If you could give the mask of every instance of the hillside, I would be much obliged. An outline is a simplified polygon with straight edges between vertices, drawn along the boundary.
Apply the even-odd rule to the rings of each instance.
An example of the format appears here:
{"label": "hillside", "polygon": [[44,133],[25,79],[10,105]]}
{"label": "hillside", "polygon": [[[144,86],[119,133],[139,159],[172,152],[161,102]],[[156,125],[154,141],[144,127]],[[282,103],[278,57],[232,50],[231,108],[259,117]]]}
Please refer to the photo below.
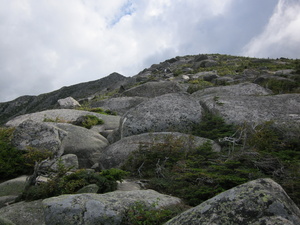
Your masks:
{"label": "hillside", "polygon": [[[22,96],[13,101],[0,104],[1,122],[4,126],[0,127],[0,175],[4,182],[0,183],[0,222],[9,220],[17,224],[162,224],[256,224],[300,224],[300,218],[300,166],[300,60],[286,59],[262,59],[215,54],[179,56],[154,65],[129,78],[116,73],[95,81],[75,85],[37,96]],[[71,104],[62,105],[57,101],[69,97]]]}
{"label": "hillside", "polygon": [[44,110],[57,108],[57,100],[65,98],[70,96],[81,102],[85,99],[93,99],[90,103],[104,96],[115,94],[119,91],[123,91],[127,88],[147,82],[152,81],[172,80],[182,84],[189,88],[189,92],[196,90],[202,86],[218,86],[234,84],[247,81],[253,82],[268,88],[272,90],[276,93],[282,93],[299,92],[299,88],[300,78],[299,79],[300,64],[299,60],[295,60],[283,58],[277,59],[262,59],[224,55],[216,54],[206,55],[202,55],[183,56],[179,56],[151,66],[145,69],[138,74],[130,78],[114,73],[104,78],[97,80],[61,88],[58,90],[36,96],[22,96],[12,101],[8,102],[0,103],[0,124],[3,124],[13,117],[20,115]]}

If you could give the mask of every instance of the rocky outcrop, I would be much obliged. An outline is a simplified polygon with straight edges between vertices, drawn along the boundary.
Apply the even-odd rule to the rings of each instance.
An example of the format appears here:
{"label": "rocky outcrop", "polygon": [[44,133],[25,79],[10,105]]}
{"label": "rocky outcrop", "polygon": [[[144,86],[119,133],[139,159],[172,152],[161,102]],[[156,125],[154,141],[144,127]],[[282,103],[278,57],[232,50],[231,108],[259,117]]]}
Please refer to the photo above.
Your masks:
{"label": "rocky outcrop", "polygon": [[8,126],[12,127],[16,127],[23,122],[29,119],[34,121],[37,122],[47,122],[47,121],[63,123],[70,123],[75,122],[78,118],[83,116],[90,115],[95,116],[104,121],[104,125],[103,125],[105,129],[113,129],[118,128],[119,124],[120,116],[105,115],[97,113],[87,111],[70,109],[56,109],[54,110],[48,110],[19,116],[7,122],[5,125]]}
{"label": "rocky outcrop", "polygon": [[[70,124],[62,123],[55,123],[35,122],[31,120],[27,120],[22,123],[16,128],[12,142],[14,146],[21,150],[28,150],[31,148],[47,151],[51,151],[57,158],[67,154],[75,154],[78,158],[79,168],[89,168],[99,160],[99,155],[102,149],[104,149],[108,144],[108,140],[98,133],[98,132],[81,127]],[[76,162],[71,163],[76,166]]]}
{"label": "rocky outcrop", "polygon": [[27,176],[22,176],[4,182],[0,184],[0,196],[17,195],[18,195],[23,192],[24,188],[25,188]]}
{"label": "rocky outcrop", "polygon": [[15,224],[18,225],[41,225],[45,224],[43,207],[42,202],[42,200],[36,200],[38,201],[26,202],[21,202],[6,206],[6,207],[0,209],[0,213],[1,217],[2,217],[9,220]]}
{"label": "rocky outcrop", "polygon": [[75,154],[78,158],[79,164],[79,168],[89,168],[97,162],[99,161],[100,154],[103,149],[108,145],[108,141],[101,135],[93,130],[89,130],[85,128],[76,126],[69,124],[58,123],[56,126],[67,133],[66,137],[62,140],[64,141],[60,144],[64,154]]}
{"label": "rocky outcrop", "polygon": [[27,176],[23,176],[16,178],[0,183],[0,208],[5,207],[7,204],[12,203],[15,201],[20,194],[24,191],[26,184]]}
{"label": "rocky outcrop", "polygon": [[166,225],[179,225],[214,224],[296,224],[300,224],[300,210],[293,202],[279,185],[270,179],[259,179],[236,187],[222,193],[183,213],[167,222]]}
{"label": "rocky outcrop", "polygon": [[117,113],[119,115],[123,115],[130,109],[136,106],[142,102],[146,100],[148,100],[148,98],[144,97],[119,97],[115,98],[112,98],[104,100],[99,101],[95,101],[91,102],[91,107],[101,107],[101,108],[110,110]]}
{"label": "rocky outcrop", "polygon": [[57,101],[70,96],[79,101],[79,99],[87,98],[91,96],[107,92],[118,88],[122,85],[132,82],[132,78],[126,77],[117,73],[113,73],[108,76],[97,80],[78,84],[62,88],[53,92],[39,95],[40,96],[23,96],[12,101],[3,103],[0,103],[0,125],[15,117],[21,115],[53,108],[57,107]]}
{"label": "rocky outcrop", "polygon": [[256,84],[247,82],[248,83],[243,83],[235,85],[216,87],[211,87],[197,91],[191,95],[197,99],[200,99],[207,96],[235,96],[256,96],[269,95],[273,92],[260,86]]}
{"label": "rocky outcrop", "polygon": [[184,132],[190,130],[193,124],[200,122],[202,113],[202,108],[199,103],[192,98],[188,94],[180,93],[173,93],[156,97],[147,101],[145,101],[128,111],[122,118],[120,125],[120,131],[121,137],[125,137],[138,134],[150,132],[173,131]]}
{"label": "rocky outcrop", "polygon": [[220,95],[212,96],[214,95],[203,96],[200,101],[208,110],[223,117],[227,123],[232,123],[238,125],[245,123],[252,124],[256,125],[268,121],[273,121],[275,125],[277,125],[286,130],[290,129],[290,127],[299,127],[300,121],[300,94],[282,94],[284,95],[264,96],[230,96]]}
{"label": "rocky outcrop", "polygon": [[88,194],[64,195],[43,200],[45,216],[45,221],[47,225],[62,224],[105,224],[114,225],[121,224],[126,211],[129,207],[137,202],[143,202],[147,206],[152,207],[154,206],[158,209],[164,207],[175,205],[181,203],[181,200],[175,197],[164,195],[152,190],[138,190],[134,191],[117,191],[104,194]]}
{"label": "rocky outcrop", "polygon": [[176,93],[181,92],[184,90],[178,83],[174,82],[162,81],[164,82],[148,82],[132,88],[123,92],[122,94],[123,96],[132,97],[146,97],[151,98],[170,93]]}
{"label": "rocky outcrop", "polygon": [[37,122],[30,120],[26,120],[20,124],[16,129],[12,140],[12,144],[16,147],[21,150],[29,150],[29,148],[33,148],[45,151],[50,151],[59,157],[63,154],[63,150],[61,147],[62,141],[67,135],[67,133],[61,129],[59,129],[52,123],[43,123]]}
{"label": "rocky outcrop", "polygon": [[101,152],[100,163],[104,169],[116,168],[120,168],[126,161],[132,152],[138,150],[141,146],[145,147],[146,146],[150,147],[155,144],[162,143],[167,143],[173,140],[178,140],[182,141],[183,145],[188,147],[190,149],[197,147],[208,141],[213,142],[213,147],[212,145],[214,151],[220,151],[220,146],[212,141],[208,139],[194,136],[175,132],[156,132],[152,133],[148,133],[137,135],[132,136],[121,139],[121,140],[110,145]]}
{"label": "rocky outcrop", "polygon": [[71,97],[66,97],[68,98],[60,99],[58,101],[59,107],[63,109],[73,109],[77,107],[80,107],[81,106],[75,99]]}

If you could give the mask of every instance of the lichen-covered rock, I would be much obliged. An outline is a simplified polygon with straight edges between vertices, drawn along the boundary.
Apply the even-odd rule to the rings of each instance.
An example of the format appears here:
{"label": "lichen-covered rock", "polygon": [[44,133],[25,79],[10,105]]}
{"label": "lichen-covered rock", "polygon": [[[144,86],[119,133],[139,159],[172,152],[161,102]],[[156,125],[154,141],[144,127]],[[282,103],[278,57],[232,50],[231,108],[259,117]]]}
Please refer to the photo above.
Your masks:
{"label": "lichen-covered rock", "polygon": [[37,149],[50,151],[59,157],[63,154],[63,150],[61,148],[62,141],[67,134],[66,132],[58,128],[51,123],[46,123],[36,122],[32,120],[26,120],[20,124],[16,129],[13,136],[12,143],[14,146],[21,150],[29,150],[28,147]]}
{"label": "lichen-covered rock", "polygon": [[74,171],[78,169],[79,168],[78,157],[74,154],[67,154],[62,156],[58,159],[60,160],[55,162],[51,165],[51,169],[55,171],[59,170],[58,169],[58,163],[61,163],[65,168],[69,168],[71,170],[69,171]]}
{"label": "lichen-covered rock", "polygon": [[81,106],[75,99],[71,97],[66,97],[68,98],[60,99],[57,101],[60,107],[60,108],[65,109],[73,109],[77,107],[80,107]]}
{"label": "lichen-covered rock", "polygon": [[134,96],[151,98],[155,97],[169,93],[173,93],[182,92],[183,88],[176,82],[172,82],[164,81],[162,82],[148,82],[144,84],[137,86],[123,92],[122,95],[125,96],[132,97]]}
{"label": "lichen-covered rock", "polygon": [[95,164],[99,159],[99,155],[102,149],[108,145],[108,140],[98,133],[98,132],[81,127],[66,123],[54,123],[36,122],[31,120],[27,120],[19,125],[15,130],[12,142],[18,149],[24,150],[28,150],[28,148],[35,148],[35,149],[51,151],[55,156],[60,157],[64,155],[71,154],[77,155],[78,163],[73,160],[73,166],[81,168],[88,168]]}
{"label": "lichen-covered rock", "polygon": [[190,130],[193,124],[200,122],[202,114],[202,108],[199,103],[192,98],[188,94],[180,93],[173,93],[156,97],[147,101],[145,101],[128,111],[122,118],[120,122],[120,132],[121,138],[133,135],[150,132],[175,131],[184,133],[186,131]]}
{"label": "lichen-covered rock", "polygon": [[42,204],[42,200],[36,200],[38,201],[26,202],[20,202],[10,205],[7,206],[0,209],[0,213],[1,217],[2,217],[9,220],[15,224],[18,225],[41,225],[45,224],[44,219],[44,213]]}
{"label": "lichen-covered rock", "polygon": [[20,177],[9,180],[2,183],[0,183],[0,196],[18,195],[22,193],[25,187],[26,183],[27,176],[20,176]]}
{"label": "lichen-covered rock", "polygon": [[[18,195],[6,195],[8,196],[4,196],[0,197],[0,208],[4,207],[10,204],[15,202],[15,201],[18,197]],[[1,222],[0,224],[1,225]]]}
{"label": "lichen-covered rock", "polygon": [[167,143],[173,140],[181,140],[185,146],[189,146],[189,149],[199,146],[208,141],[212,143],[213,150],[217,152],[220,151],[220,146],[211,140],[204,138],[199,137],[175,132],[156,132],[152,133],[147,133],[136,135],[130,136],[122,139],[110,145],[101,152],[100,163],[102,167],[106,169],[113,168],[120,168],[126,161],[131,153],[139,149],[141,145],[145,146],[149,146],[160,143]]}
{"label": "lichen-covered rock", "polygon": [[97,193],[99,189],[99,186],[95,184],[92,184],[85,186],[79,190],[78,189],[77,194],[88,193]]}
{"label": "lichen-covered rock", "polygon": [[77,120],[79,117],[88,115],[92,115],[98,117],[98,118],[103,120],[104,122],[105,129],[114,129],[118,127],[120,118],[119,116],[105,115],[97,113],[87,111],[70,109],[55,109],[53,110],[47,110],[43,111],[19,116],[7,122],[5,125],[11,127],[16,127],[23,122],[27,120],[32,120],[36,122],[42,122],[49,121],[63,123],[71,123]]}
{"label": "lichen-covered rock", "polygon": [[125,216],[126,209],[136,202],[143,202],[147,206],[151,207],[155,206],[157,209],[168,206],[175,205],[181,203],[181,200],[175,197],[164,195],[152,190],[136,190],[134,191],[117,191],[104,194],[88,194],[66,195],[45,199],[43,202],[45,217],[45,221],[47,225],[62,224],[74,225],[95,224],[112,225],[121,224],[124,214]]}
{"label": "lichen-covered rock", "polygon": [[224,95],[214,96],[210,95],[200,98],[201,103],[208,109],[212,112],[222,116],[227,123],[232,123],[237,125],[241,125],[245,123],[252,124],[259,124],[268,121],[273,121],[275,125],[287,131],[293,127],[295,128],[300,126],[300,94],[281,94],[283,95],[261,96],[228,96]]}
{"label": "lichen-covered rock", "polygon": [[91,107],[99,107],[110,110],[117,113],[118,115],[122,115],[124,114],[130,109],[134,107],[144,101],[148,99],[149,98],[143,97],[137,97],[133,96],[135,97],[124,97],[112,98],[99,101],[95,101],[91,102]]}
{"label": "lichen-covered rock", "polygon": [[108,140],[95,131],[80,127],[69,124],[57,123],[56,125],[59,129],[64,130],[67,134],[63,140],[61,146],[63,150],[64,154],[75,154],[78,158],[79,168],[89,168],[96,163],[99,159],[101,151],[108,145]]}
{"label": "lichen-covered rock", "polygon": [[282,187],[270,179],[258,179],[236,187],[224,192],[181,214],[175,217],[166,223],[166,225],[181,225],[216,224],[228,225],[231,224],[282,224],[300,224],[300,210],[289,197],[282,188]]}
{"label": "lichen-covered rock", "polygon": [[211,96],[211,95],[216,96],[253,96],[268,95],[272,94],[272,91],[271,91],[253,83],[242,83],[240,84],[227,86],[213,87],[208,88],[200,90],[191,95],[197,99],[201,99],[202,97]]}
{"label": "lichen-covered rock", "polygon": [[4,218],[0,216],[0,225],[16,225],[14,223],[9,220]]}

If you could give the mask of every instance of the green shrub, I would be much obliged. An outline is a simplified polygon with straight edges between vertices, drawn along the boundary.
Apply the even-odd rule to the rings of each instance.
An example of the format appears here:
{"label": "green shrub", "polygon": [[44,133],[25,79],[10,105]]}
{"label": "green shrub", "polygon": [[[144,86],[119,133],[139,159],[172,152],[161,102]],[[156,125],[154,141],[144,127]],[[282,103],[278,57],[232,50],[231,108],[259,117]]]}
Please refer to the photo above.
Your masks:
{"label": "green shrub", "polygon": [[23,155],[25,153],[15,148],[11,145],[11,140],[13,133],[14,129],[10,128],[0,128],[0,177],[3,179],[12,178],[22,174],[22,173],[24,169],[24,162]]}
{"label": "green shrub", "polygon": [[294,91],[295,89],[299,87],[299,83],[298,85],[295,81],[284,79],[285,80],[275,79],[270,79],[263,85],[273,91],[275,94],[290,93]]}
{"label": "green shrub", "polygon": [[192,134],[198,136],[203,137],[217,141],[218,139],[226,137],[231,137],[235,132],[234,126],[229,124],[226,124],[224,120],[221,116],[215,115],[211,113],[207,112],[205,112],[200,123],[195,125],[194,126],[192,130]]}
{"label": "green shrub", "polygon": [[11,141],[13,136],[14,128],[0,128],[0,177],[3,179],[15,178],[15,177],[26,174],[31,174],[36,161],[38,162],[52,156],[52,153],[46,150],[42,150],[31,148],[27,148],[29,149],[23,151],[19,150],[12,146]]}
{"label": "green shrub", "polygon": [[20,199],[27,200],[34,200],[47,198],[64,194],[74,194],[80,189],[90,184],[96,184],[99,188],[98,193],[104,193],[116,190],[117,186],[117,181],[121,181],[128,173],[124,171],[117,169],[113,169],[105,170],[99,173],[89,170],[82,169],[78,170],[74,173],[68,174],[69,168],[67,168],[59,162],[58,167],[58,172],[53,176],[46,182],[41,183],[38,185],[28,187],[23,193]]}
{"label": "green shrub", "polygon": [[179,138],[169,138],[163,143],[154,144],[150,146],[143,146],[138,150],[132,153],[131,156],[125,164],[124,169],[130,171],[133,176],[139,176],[143,178],[149,179],[149,187],[160,192],[170,194],[181,198],[185,200],[187,204],[195,206],[221,192],[252,179],[263,176],[258,169],[245,167],[239,159],[233,159],[229,161],[220,153],[213,152],[211,143],[207,142],[196,148],[191,149]]}
{"label": "green shrub", "polygon": [[87,115],[80,117],[79,120],[76,121],[72,124],[84,127],[88,129],[90,129],[92,126],[104,124],[104,121],[103,120],[98,118],[97,116],[91,115]]}
{"label": "green shrub", "polygon": [[201,90],[205,88],[213,86],[213,84],[211,82],[205,81],[201,79],[199,79],[195,80],[189,81],[190,84],[187,90],[187,92],[191,94],[199,90]]}
{"label": "green shrub", "polygon": [[176,216],[182,212],[188,209],[188,207],[182,204],[166,207],[159,209],[155,209],[156,204],[155,203],[150,206],[147,206],[144,202],[138,201],[136,202],[130,206],[128,210],[126,210],[125,215],[123,219],[122,224],[127,225],[159,225],[164,223]]}

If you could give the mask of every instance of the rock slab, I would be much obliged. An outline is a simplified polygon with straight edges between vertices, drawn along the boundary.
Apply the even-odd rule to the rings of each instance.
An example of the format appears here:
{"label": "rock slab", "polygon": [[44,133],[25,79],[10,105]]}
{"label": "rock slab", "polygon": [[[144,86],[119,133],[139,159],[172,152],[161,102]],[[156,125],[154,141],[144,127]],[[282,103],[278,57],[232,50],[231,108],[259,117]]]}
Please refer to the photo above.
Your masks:
{"label": "rock slab", "polygon": [[282,188],[282,187],[269,178],[264,179],[258,179],[238,186],[222,193],[181,214],[167,222],[166,225],[181,225],[216,224],[228,225],[231,224],[292,224],[300,224],[300,211],[299,209]]}
{"label": "rock slab", "polygon": [[124,214],[125,216],[126,209],[136,202],[143,202],[150,207],[154,205],[157,208],[178,204],[181,202],[179,198],[164,195],[152,190],[136,190],[134,191],[117,191],[104,194],[88,194],[66,195],[45,199],[43,202],[45,217],[45,221],[47,225],[67,224],[70,225],[100,224],[107,225],[114,225],[121,224]]}

